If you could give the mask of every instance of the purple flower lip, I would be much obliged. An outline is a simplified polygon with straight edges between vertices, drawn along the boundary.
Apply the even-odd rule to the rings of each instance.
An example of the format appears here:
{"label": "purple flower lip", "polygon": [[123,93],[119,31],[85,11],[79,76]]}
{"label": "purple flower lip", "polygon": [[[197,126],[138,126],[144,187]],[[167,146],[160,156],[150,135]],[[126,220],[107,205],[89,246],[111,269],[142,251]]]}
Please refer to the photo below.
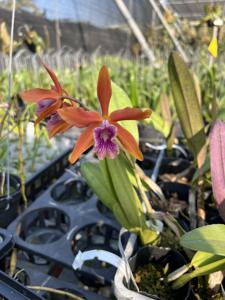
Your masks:
{"label": "purple flower lip", "polygon": [[58,113],[54,113],[54,115],[53,113],[47,122],[46,127],[47,125],[47,129],[48,131],[52,129],[51,128],[57,124],[58,123],[62,121],[63,121],[61,117],[60,117]]}
{"label": "purple flower lip", "polygon": [[110,123],[106,120],[105,120],[100,127],[95,128],[94,131],[94,140],[95,142],[94,147],[94,151],[95,151],[97,155],[99,160],[103,160],[105,157],[109,157],[110,159],[114,159],[119,153],[119,147],[116,142],[116,139],[117,129],[114,125],[108,124]]}
{"label": "purple flower lip", "polygon": [[39,117],[41,113],[55,101],[51,99],[45,99],[40,101],[39,100],[38,105],[36,111],[36,113]]}

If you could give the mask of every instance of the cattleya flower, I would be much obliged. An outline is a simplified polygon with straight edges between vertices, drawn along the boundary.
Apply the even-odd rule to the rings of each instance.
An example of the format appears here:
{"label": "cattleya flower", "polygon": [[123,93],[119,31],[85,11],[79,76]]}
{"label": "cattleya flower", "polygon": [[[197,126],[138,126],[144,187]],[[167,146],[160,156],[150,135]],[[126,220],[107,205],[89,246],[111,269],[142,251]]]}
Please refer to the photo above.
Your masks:
{"label": "cattleya flower", "polygon": [[57,133],[62,132],[70,128],[72,126],[67,123],[58,115],[57,110],[62,107],[73,106],[71,107],[76,107],[75,103],[71,101],[71,103],[65,103],[62,96],[67,96],[67,94],[60,84],[54,72],[45,65],[44,66],[52,80],[54,84],[50,89],[46,89],[36,88],[31,90],[25,91],[21,93],[21,97],[24,101],[29,102],[33,102],[37,104],[36,113],[38,117],[35,124],[41,123],[39,122],[49,117],[49,119],[47,122],[47,126],[49,137],[53,136]]}
{"label": "cattleya flower", "polygon": [[127,108],[116,110],[109,114],[109,106],[111,95],[112,95],[111,82],[106,66],[103,66],[100,71],[98,80],[97,93],[101,108],[101,114],[97,112],[84,110],[83,108],[65,107],[57,110],[61,118],[69,124],[80,128],[84,128],[84,130],[77,141],[69,159],[71,163],[75,163],[80,156],[89,148],[94,145],[94,150],[100,160],[104,159],[106,157],[113,159],[118,155],[119,149],[118,140],[127,151],[138,160],[143,160],[143,156],[134,137],[133,137],[131,133],[121,126],[118,122],[124,120],[142,120],[149,117],[151,114],[151,109],[143,110],[136,108]]}

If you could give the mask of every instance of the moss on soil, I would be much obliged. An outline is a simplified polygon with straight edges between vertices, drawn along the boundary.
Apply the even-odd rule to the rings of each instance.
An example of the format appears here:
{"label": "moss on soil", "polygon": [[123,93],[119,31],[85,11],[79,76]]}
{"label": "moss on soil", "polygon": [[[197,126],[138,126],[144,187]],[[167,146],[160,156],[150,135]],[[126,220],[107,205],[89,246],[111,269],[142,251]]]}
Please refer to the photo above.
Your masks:
{"label": "moss on soil", "polygon": [[150,263],[137,268],[137,269],[135,273],[135,279],[141,291],[146,292],[149,294],[153,295],[157,295],[160,299],[167,300],[176,299],[176,296],[177,292],[173,290],[171,286],[166,280],[169,266],[168,265],[168,264],[164,267],[159,264],[155,263]]}

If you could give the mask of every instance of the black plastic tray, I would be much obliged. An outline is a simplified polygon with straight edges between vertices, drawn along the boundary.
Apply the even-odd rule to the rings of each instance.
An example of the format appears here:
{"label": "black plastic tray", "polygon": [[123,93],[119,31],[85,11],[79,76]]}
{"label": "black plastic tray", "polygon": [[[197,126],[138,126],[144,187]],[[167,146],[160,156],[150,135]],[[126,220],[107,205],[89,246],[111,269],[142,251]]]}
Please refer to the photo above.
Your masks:
{"label": "black plastic tray", "polygon": [[68,157],[70,153],[72,148],[69,148],[62,153],[62,154],[45,166],[44,166],[32,176],[28,178],[25,184],[26,188],[26,194],[29,200],[29,201],[34,200],[40,191],[41,191],[47,188],[51,180],[59,178],[64,172],[66,167],[69,165]]}
{"label": "black plastic tray", "polygon": [[4,258],[13,247],[14,245],[13,237],[12,234],[8,231],[2,228],[0,228],[0,261]]}
{"label": "black plastic tray", "polygon": [[[79,286],[78,286],[76,281],[72,282],[73,278],[74,277],[66,278],[71,275],[64,276],[64,278],[56,278],[47,274],[45,274],[39,271],[34,272],[34,268],[35,266],[25,261],[21,261],[19,264],[19,268],[24,270],[25,274],[23,275],[21,281],[25,280],[24,284],[28,284],[32,286],[38,286],[57,289],[58,290],[62,290],[70,292],[76,295],[77,296],[87,300],[105,300],[106,298],[96,293],[83,288]],[[39,295],[44,297],[44,296],[46,292],[42,291],[35,292]],[[53,296],[54,298],[54,294],[52,294]],[[65,297],[65,299],[69,299],[67,298]]]}
{"label": "black plastic tray", "polygon": [[[73,203],[69,202],[58,202],[53,199],[54,191],[63,182],[74,179],[72,175],[67,172],[39,197],[13,222],[9,225],[8,229],[13,235],[17,247],[27,252],[30,256],[31,260],[35,261],[37,256],[60,265],[71,269],[76,254],[79,250],[104,249],[119,254],[117,247],[117,242],[120,226],[115,219],[100,211],[97,198],[93,196],[84,200],[84,195],[82,191],[81,195],[81,199],[76,199]],[[101,268],[103,267],[97,263],[90,266],[84,266],[80,271],[76,271],[76,274],[85,279],[87,284],[102,284],[100,285],[110,284],[113,279],[116,269],[112,267]],[[88,240],[81,245],[82,238],[87,232]],[[18,224],[22,227],[19,235],[16,233]],[[77,180],[80,184],[83,179],[79,178]],[[77,243],[79,246],[71,248]]]}
{"label": "black plastic tray", "polygon": [[24,286],[1,271],[0,272],[0,299],[2,298],[8,300],[43,300],[45,299],[41,297],[34,293],[30,290],[24,287]]}

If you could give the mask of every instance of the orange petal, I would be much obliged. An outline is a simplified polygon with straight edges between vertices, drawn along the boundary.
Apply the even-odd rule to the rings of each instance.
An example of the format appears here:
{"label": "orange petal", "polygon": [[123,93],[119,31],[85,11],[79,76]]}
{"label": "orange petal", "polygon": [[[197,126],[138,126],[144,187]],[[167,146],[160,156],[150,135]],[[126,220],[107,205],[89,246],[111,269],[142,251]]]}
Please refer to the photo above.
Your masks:
{"label": "orange petal", "polygon": [[75,163],[80,156],[89,148],[94,144],[93,131],[96,126],[97,128],[97,125],[96,124],[92,124],[82,132],[82,133],[77,141],[73,150],[69,157],[69,160],[71,164]]}
{"label": "orange petal", "polygon": [[118,124],[116,123],[113,124],[118,128],[117,135],[121,143],[127,151],[137,159],[139,160],[143,160],[143,156],[135,139],[128,131]]}
{"label": "orange petal", "polygon": [[53,81],[55,85],[56,89],[56,91],[60,94],[62,94],[63,89],[62,88],[57,78],[57,77],[53,71],[44,64],[43,65]]}
{"label": "orange petal", "polygon": [[150,116],[152,112],[150,109],[144,110],[142,110],[138,108],[132,108],[128,107],[123,109],[117,110],[115,111],[110,114],[110,119],[113,123],[114,122],[125,120],[142,120],[146,118],[150,117]]}
{"label": "orange petal", "polygon": [[50,90],[37,88],[35,89],[34,89],[22,92],[20,95],[23,100],[29,102],[34,102],[36,103],[42,100],[47,99],[51,99],[56,100],[59,96],[57,92],[53,90]]}
{"label": "orange petal", "polygon": [[51,138],[57,134],[57,133],[61,133],[64,132],[70,128],[71,128],[71,125],[70,125],[63,121],[59,122],[54,126],[51,126],[51,127],[48,131],[49,138]]}
{"label": "orange petal", "polygon": [[69,124],[73,126],[75,126],[81,128],[89,126],[90,124],[98,122],[98,123],[102,121],[102,117],[97,112],[85,111],[85,110],[81,108],[69,107],[62,107],[64,108],[60,109],[57,111],[62,119]]}
{"label": "orange petal", "polygon": [[44,119],[49,116],[56,112],[57,110],[61,105],[61,101],[56,101],[56,102],[49,106],[44,110],[43,111],[38,117],[35,122],[35,126],[37,124]]}
{"label": "orange petal", "polygon": [[108,71],[106,66],[103,65],[99,73],[97,89],[97,93],[100,104],[101,105],[102,113],[103,116],[107,116],[108,115],[108,111],[110,99],[112,94],[111,83],[111,82]]}

